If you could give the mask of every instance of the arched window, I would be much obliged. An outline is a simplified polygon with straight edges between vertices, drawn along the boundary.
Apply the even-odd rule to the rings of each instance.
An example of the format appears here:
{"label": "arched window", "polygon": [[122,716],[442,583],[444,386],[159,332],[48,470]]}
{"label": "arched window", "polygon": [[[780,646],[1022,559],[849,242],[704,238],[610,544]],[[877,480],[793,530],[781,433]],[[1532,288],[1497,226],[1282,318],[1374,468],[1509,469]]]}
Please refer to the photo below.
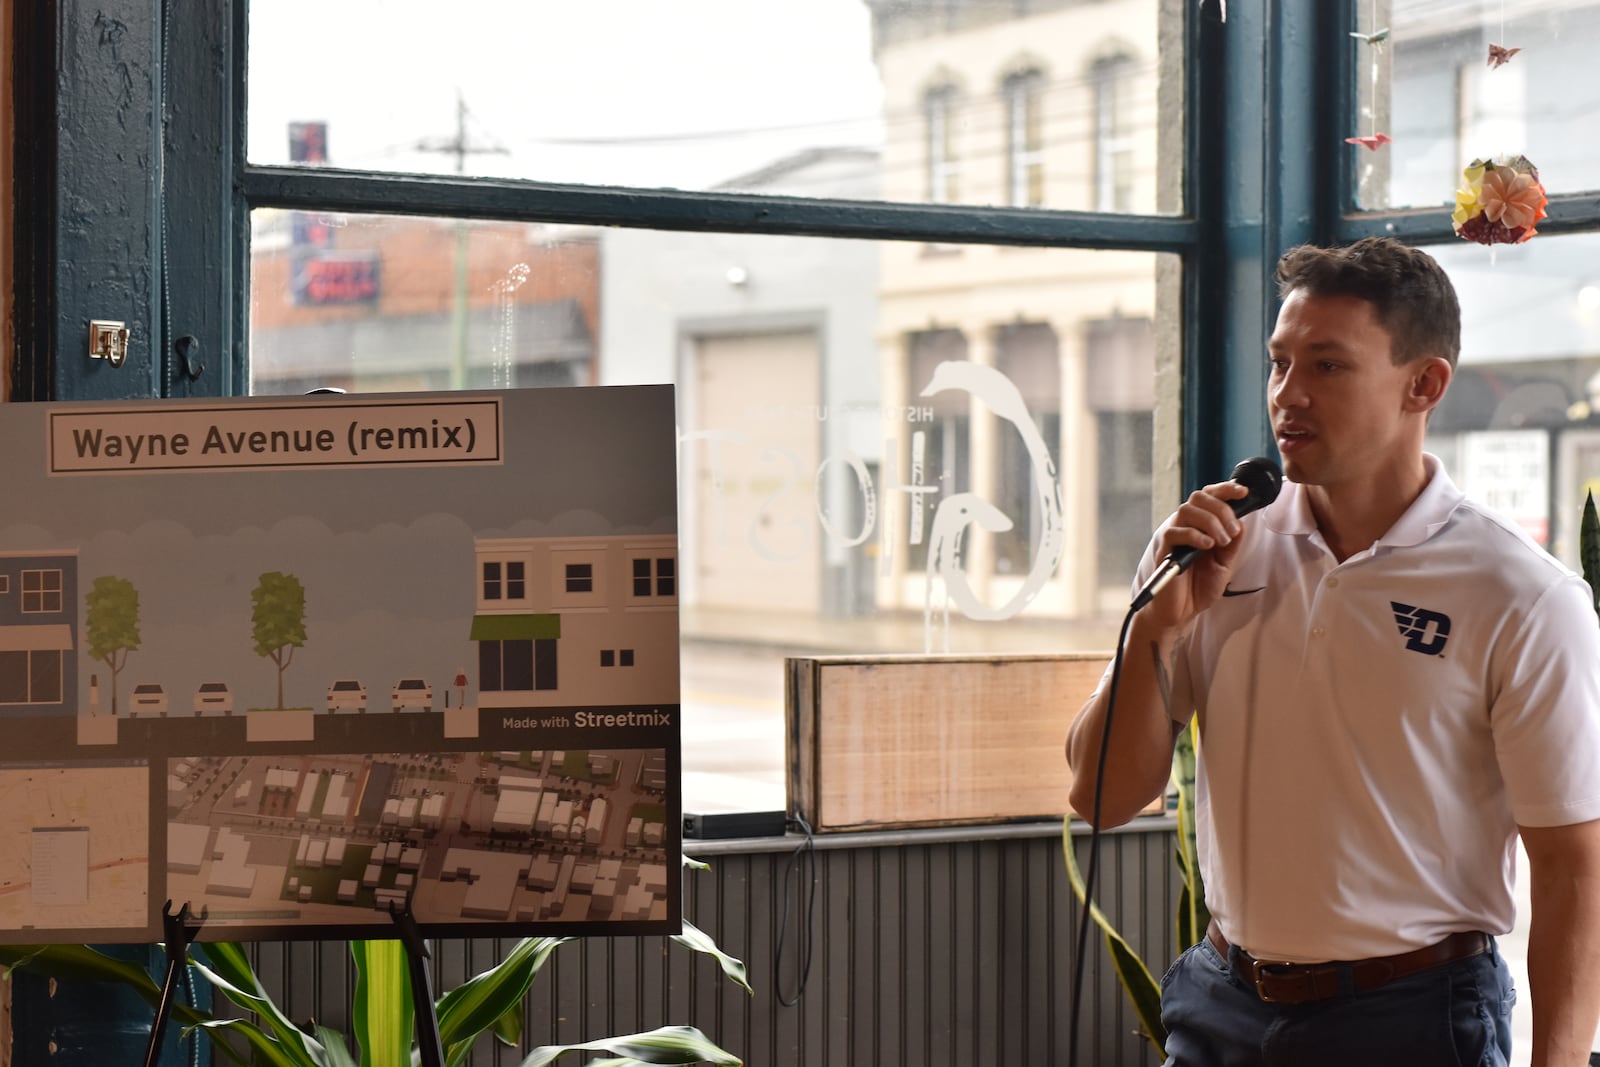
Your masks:
{"label": "arched window", "polygon": [[1035,207],[1045,203],[1043,109],[1045,78],[1036,68],[1009,75],[1001,85],[1005,111],[1007,155],[1007,205]]}
{"label": "arched window", "polygon": [[957,130],[958,91],[955,86],[946,84],[929,90],[924,99],[924,107],[926,122],[926,147],[928,200],[932,203],[956,203],[960,196]]}
{"label": "arched window", "polygon": [[1134,145],[1132,111],[1133,82],[1135,63],[1129,55],[1121,54],[1098,60],[1090,70],[1094,91],[1095,196],[1094,209],[1098,211],[1125,212],[1132,210],[1134,187]]}

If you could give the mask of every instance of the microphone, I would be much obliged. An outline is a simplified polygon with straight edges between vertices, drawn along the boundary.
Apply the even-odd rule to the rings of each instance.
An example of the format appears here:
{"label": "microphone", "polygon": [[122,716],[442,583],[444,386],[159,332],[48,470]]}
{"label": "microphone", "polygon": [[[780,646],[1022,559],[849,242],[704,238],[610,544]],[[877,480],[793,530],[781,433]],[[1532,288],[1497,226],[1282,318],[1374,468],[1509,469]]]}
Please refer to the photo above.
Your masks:
{"label": "microphone", "polygon": [[[1278,464],[1264,457],[1255,457],[1239,463],[1232,472],[1232,481],[1247,488],[1248,496],[1226,502],[1234,515],[1240,517],[1266,506],[1276,500],[1281,486],[1282,474]],[[1188,569],[1201,550],[1191,545],[1180,545],[1172,550],[1132,601],[1130,612],[1136,612],[1145,606],[1174,578]]]}

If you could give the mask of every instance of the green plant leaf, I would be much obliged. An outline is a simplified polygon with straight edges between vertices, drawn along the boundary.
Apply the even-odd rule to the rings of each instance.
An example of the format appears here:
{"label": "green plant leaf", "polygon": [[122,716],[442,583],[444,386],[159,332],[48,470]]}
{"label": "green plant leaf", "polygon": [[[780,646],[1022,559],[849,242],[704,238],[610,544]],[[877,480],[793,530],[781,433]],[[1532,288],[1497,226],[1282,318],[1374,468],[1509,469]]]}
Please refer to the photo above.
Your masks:
{"label": "green plant leaf", "polygon": [[685,1064],[710,1063],[723,1067],[740,1067],[743,1061],[714,1044],[699,1030],[690,1026],[666,1026],[653,1031],[580,1043],[536,1048],[520,1067],[542,1067],[552,1063],[565,1052],[582,1050],[610,1052],[621,1058],[623,1062],[631,1060],[646,1064]]}
{"label": "green plant leaf", "polygon": [[228,1047],[217,1036],[218,1032],[242,1035],[254,1053],[253,1062],[278,1067],[333,1067],[320,1045],[312,1042],[310,1047],[316,1049],[315,1056],[306,1048],[301,1048],[275,1040],[252,1022],[227,1019],[203,1022],[191,1028],[205,1030],[215,1046]]}
{"label": "green plant leaf", "polygon": [[350,1052],[343,1034],[329,1027],[321,1025],[314,1025],[315,1035],[327,1053],[327,1059],[330,1067],[362,1067]]}
{"label": "green plant leaf", "polygon": [[246,952],[240,944],[231,942],[213,942],[200,947],[206,962],[191,958],[191,964],[230,1000],[255,1014],[264,1021],[276,1044],[292,1048],[299,1058],[289,1062],[326,1064],[328,1056],[318,1041],[288,1019],[266,993],[250,966]]}
{"label": "green plant leaf", "polygon": [[691,949],[711,956],[716,959],[726,976],[753,996],[753,989],[748,981],[746,966],[742,961],[726,953],[717,946],[712,938],[685,919],[682,924],[684,933],[672,936],[672,940]]}
{"label": "green plant leaf", "polygon": [[1580,527],[1579,552],[1583,576],[1594,594],[1596,610],[1600,613],[1600,517],[1597,513],[1592,491],[1586,494]]}
{"label": "green plant leaf", "polygon": [[363,1067],[410,1067],[413,1041],[413,1001],[405,946],[400,940],[360,940],[349,942],[356,972],[352,1017],[354,1035],[362,1057]]}
{"label": "green plant leaf", "polygon": [[480,1034],[496,1025],[507,1012],[519,1006],[526,994],[536,973],[553,951],[568,938],[539,937],[522,939],[498,965],[476,976],[439,999],[437,1005],[441,1044],[445,1052],[447,1067],[459,1067]]}
{"label": "green plant leaf", "polygon": [[[1159,983],[1148,967],[1094,902],[1088,901],[1088,906],[1092,917],[1103,933],[1117,974],[1141,1024],[1143,1034],[1152,1042],[1159,1056],[1164,1057],[1165,1030],[1160,1021],[1160,992]],[[1085,885],[1077,864],[1069,816],[1063,823],[1063,850],[1069,881],[1080,903],[1086,902]]]}
{"label": "green plant leaf", "polygon": [[1193,926],[1193,911],[1190,888],[1186,879],[1180,887],[1176,926],[1177,942],[1179,946],[1187,946],[1195,943],[1196,938]]}
{"label": "green plant leaf", "polygon": [[682,854],[681,857],[682,866],[686,868],[701,870],[711,870],[710,865],[687,854]]}
{"label": "green plant leaf", "polygon": [[1179,736],[1174,750],[1172,778],[1178,794],[1177,815],[1178,829],[1177,833],[1178,867],[1184,884],[1180,899],[1176,925],[1177,944],[1181,950],[1195,943],[1203,936],[1210,922],[1210,914],[1205,902],[1203,877],[1198,860],[1195,815],[1195,805],[1197,778],[1198,715],[1192,716],[1187,727]]}
{"label": "green plant leaf", "polygon": [[522,1005],[520,1001],[497,1020],[492,1028],[495,1037],[506,1045],[514,1047],[521,1044],[523,1031],[523,1014]]}

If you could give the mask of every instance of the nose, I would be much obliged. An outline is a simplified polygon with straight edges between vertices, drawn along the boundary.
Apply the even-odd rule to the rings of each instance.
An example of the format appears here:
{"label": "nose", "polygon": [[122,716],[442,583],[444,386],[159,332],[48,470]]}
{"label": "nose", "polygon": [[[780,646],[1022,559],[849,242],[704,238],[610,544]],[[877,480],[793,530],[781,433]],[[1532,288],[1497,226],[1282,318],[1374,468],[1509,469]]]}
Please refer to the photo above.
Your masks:
{"label": "nose", "polygon": [[1278,371],[1269,382],[1269,401],[1273,407],[1281,409],[1300,408],[1306,406],[1309,400],[1305,379],[1305,371],[1291,365]]}

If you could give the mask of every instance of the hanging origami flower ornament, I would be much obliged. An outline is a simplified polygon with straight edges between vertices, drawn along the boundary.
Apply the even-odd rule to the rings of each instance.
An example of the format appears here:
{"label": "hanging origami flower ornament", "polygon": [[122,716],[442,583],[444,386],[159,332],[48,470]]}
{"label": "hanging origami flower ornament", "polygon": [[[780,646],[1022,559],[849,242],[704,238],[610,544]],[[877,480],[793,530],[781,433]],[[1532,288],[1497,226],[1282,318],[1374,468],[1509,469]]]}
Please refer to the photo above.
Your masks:
{"label": "hanging origami flower ornament", "polygon": [[1487,65],[1492,69],[1496,69],[1504,65],[1523,49],[1519,47],[1508,48],[1491,43],[1488,47]]}
{"label": "hanging origami flower ornament", "polygon": [[1345,138],[1345,144],[1360,145],[1375,152],[1381,146],[1392,142],[1392,137],[1385,133],[1376,133],[1370,136],[1360,136]]}
{"label": "hanging origami flower ornament", "polygon": [[1502,157],[1491,160],[1475,160],[1463,171],[1463,186],[1456,191],[1456,207],[1452,217],[1455,232],[1464,239],[1487,245],[1523,243],[1536,234],[1536,222],[1546,217],[1546,192],[1539,180],[1538,171],[1525,156]]}

